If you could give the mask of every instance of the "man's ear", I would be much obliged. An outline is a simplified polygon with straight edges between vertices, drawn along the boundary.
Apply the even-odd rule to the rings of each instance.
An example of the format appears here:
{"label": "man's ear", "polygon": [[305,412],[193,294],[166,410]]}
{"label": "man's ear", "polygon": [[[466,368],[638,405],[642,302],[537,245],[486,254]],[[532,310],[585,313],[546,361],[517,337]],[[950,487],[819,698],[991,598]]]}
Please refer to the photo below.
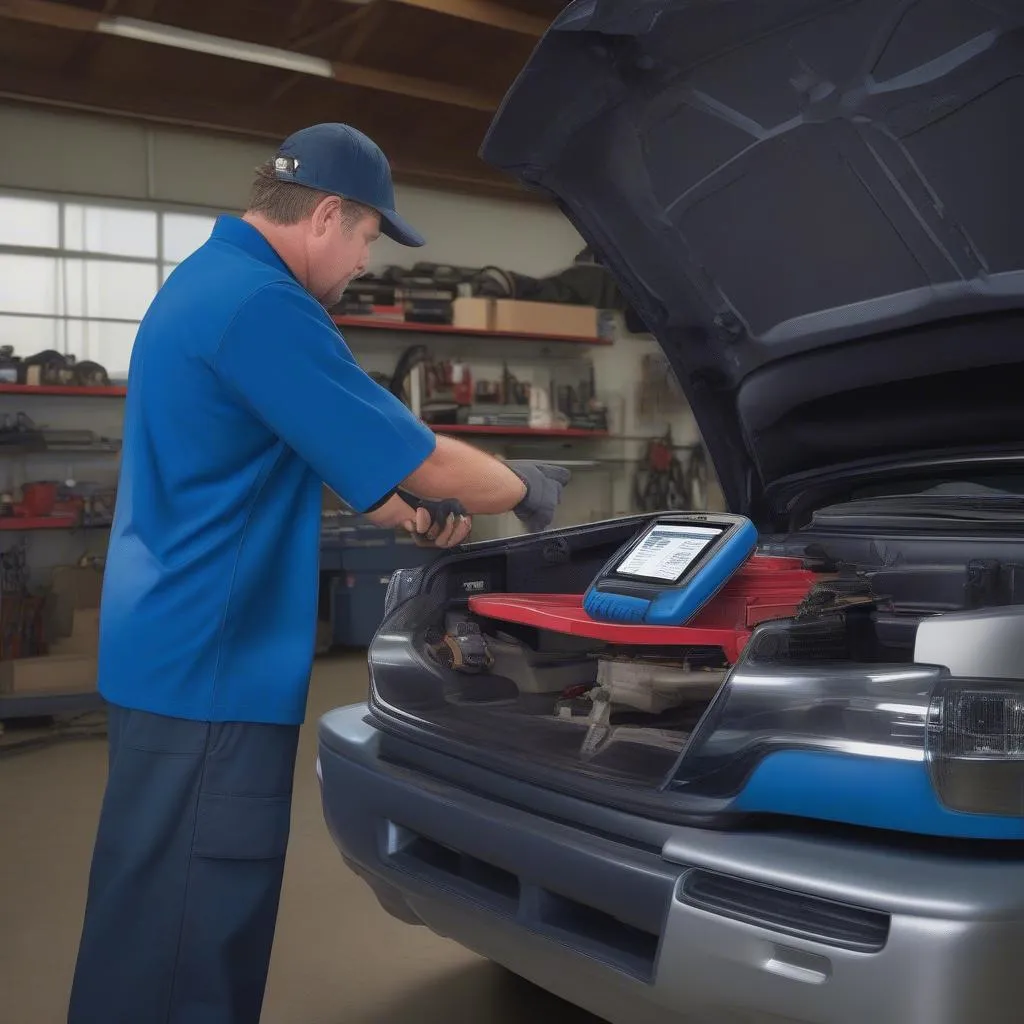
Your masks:
{"label": "man's ear", "polygon": [[333,221],[338,218],[340,209],[340,198],[333,196],[326,196],[317,206],[314,210],[311,218],[314,235],[318,237],[326,234],[332,227]]}

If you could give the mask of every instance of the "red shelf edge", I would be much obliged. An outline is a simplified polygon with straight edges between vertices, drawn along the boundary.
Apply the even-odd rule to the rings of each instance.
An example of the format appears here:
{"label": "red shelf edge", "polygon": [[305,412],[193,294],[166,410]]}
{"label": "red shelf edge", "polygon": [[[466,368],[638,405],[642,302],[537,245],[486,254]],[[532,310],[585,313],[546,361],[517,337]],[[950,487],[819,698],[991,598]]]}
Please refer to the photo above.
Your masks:
{"label": "red shelf edge", "polygon": [[20,517],[0,518],[0,531],[38,530],[53,529],[70,529],[78,526],[78,520],[72,516],[52,516],[48,517]]}
{"label": "red shelf edge", "polygon": [[403,332],[446,335],[471,338],[485,338],[531,342],[541,342],[604,346],[613,344],[613,340],[599,337],[549,334],[527,334],[516,332],[488,331],[456,327],[451,325],[418,323],[406,321],[380,321],[369,318],[333,316],[333,320],[337,326],[359,329],[384,330],[391,330]]}
{"label": "red shelf edge", "polygon": [[606,439],[611,436],[608,432],[576,428],[560,429],[539,429],[524,427],[490,425],[456,424],[450,425],[434,424],[429,426],[435,433],[474,434],[498,436],[535,437],[555,438],[557,437]]}
{"label": "red shelf edge", "polygon": [[109,397],[125,397],[128,388],[122,386],[96,387],[65,386],[59,385],[43,385],[37,386],[20,384],[0,383],[0,394],[68,396]]}
{"label": "red shelf edge", "polygon": [[104,529],[110,529],[113,523],[99,523],[83,522],[74,516],[49,516],[47,517],[14,517],[0,518],[0,532],[51,530]]}

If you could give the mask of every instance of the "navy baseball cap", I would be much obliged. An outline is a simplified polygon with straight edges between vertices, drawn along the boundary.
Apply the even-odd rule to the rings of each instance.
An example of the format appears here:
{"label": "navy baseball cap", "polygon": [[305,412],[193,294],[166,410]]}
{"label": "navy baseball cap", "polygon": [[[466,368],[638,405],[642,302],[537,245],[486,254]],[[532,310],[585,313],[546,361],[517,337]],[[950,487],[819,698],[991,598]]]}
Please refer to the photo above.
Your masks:
{"label": "navy baseball cap", "polygon": [[275,176],[278,180],[292,182],[355,201],[380,213],[382,233],[403,245],[417,247],[425,244],[425,239],[397,213],[390,166],[382,150],[368,137],[350,126],[339,123],[322,123],[301,130],[288,137],[281,146],[274,161]]}

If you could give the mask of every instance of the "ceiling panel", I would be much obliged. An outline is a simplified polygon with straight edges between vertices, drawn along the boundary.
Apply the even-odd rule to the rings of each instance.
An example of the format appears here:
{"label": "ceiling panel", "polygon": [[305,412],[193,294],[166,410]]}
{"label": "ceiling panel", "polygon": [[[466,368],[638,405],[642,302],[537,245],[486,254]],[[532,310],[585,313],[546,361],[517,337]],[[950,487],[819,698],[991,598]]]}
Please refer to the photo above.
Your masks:
{"label": "ceiling panel", "polygon": [[[512,182],[483,165],[476,155],[494,109],[537,43],[534,36],[417,6],[423,0],[373,0],[365,6],[329,0],[223,0],[205,5],[191,0],[68,0],[63,4],[21,0],[0,15],[0,91],[4,96],[243,134],[270,140],[322,119],[348,121],[378,140],[393,162],[397,179],[490,193],[521,194]],[[130,17],[213,35],[310,53],[349,65],[345,84],[232,58],[37,23],[59,15],[61,5],[117,17]],[[559,8],[548,0],[500,0],[508,8],[551,19]],[[459,9],[488,13],[473,2]],[[449,0],[428,0],[435,9]]]}

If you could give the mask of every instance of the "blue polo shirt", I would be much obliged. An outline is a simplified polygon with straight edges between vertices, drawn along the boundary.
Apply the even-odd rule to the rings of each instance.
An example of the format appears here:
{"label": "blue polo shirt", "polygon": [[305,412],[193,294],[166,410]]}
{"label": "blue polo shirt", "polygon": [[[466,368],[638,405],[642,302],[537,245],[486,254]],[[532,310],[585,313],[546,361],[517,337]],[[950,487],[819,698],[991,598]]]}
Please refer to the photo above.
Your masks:
{"label": "blue polo shirt", "polygon": [[259,232],[239,218],[222,217],[207,242],[175,270],[158,293],[140,327],[130,363],[118,497],[105,574],[100,618],[99,689],[108,702],[183,719],[294,724],[303,720],[315,644],[322,481],[359,512],[373,507],[433,452],[435,437],[399,400],[378,385],[358,365],[325,310],[299,283]]}

